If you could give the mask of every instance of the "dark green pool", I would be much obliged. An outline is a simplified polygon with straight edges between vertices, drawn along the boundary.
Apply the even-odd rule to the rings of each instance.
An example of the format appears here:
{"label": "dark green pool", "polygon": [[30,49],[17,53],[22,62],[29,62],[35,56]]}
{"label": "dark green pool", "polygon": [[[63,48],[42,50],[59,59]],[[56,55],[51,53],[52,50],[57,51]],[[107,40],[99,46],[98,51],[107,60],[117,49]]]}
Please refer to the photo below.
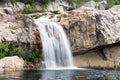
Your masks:
{"label": "dark green pool", "polygon": [[71,70],[73,69],[68,70],[64,69],[65,70],[28,70],[24,71],[12,72],[0,72],[0,80],[104,80],[104,75],[111,75],[115,72],[112,70],[105,70],[89,69],[79,69]]}

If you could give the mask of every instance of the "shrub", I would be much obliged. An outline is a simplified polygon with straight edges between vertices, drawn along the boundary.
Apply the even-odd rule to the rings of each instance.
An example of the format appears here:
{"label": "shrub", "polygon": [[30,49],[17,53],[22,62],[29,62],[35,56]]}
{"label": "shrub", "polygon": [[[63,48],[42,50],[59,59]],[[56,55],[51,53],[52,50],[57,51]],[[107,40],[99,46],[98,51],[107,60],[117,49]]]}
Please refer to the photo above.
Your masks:
{"label": "shrub", "polygon": [[35,11],[35,5],[26,5],[23,10],[22,13],[25,14],[34,13]]}
{"label": "shrub", "polygon": [[9,43],[3,43],[1,44],[0,45],[0,58],[4,57],[8,54],[9,50]]}
{"label": "shrub", "polygon": [[11,44],[7,42],[3,42],[5,43],[1,43],[0,46],[0,58],[2,58],[8,56],[17,56],[21,57],[25,60],[27,61],[34,62],[36,58],[41,58],[42,56],[42,49],[36,48],[31,49],[33,50],[26,50],[28,51],[21,49],[23,48],[19,45]]}
{"label": "shrub", "polygon": [[108,0],[108,6],[107,4],[106,9],[108,9],[112,7],[113,5],[117,5],[120,4],[120,0]]}
{"label": "shrub", "polygon": [[23,59],[27,61],[34,62],[36,58],[41,58],[42,56],[42,49],[37,48],[33,48],[35,49],[27,51],[22,51],[21,54],[18,55],[23,58]]}

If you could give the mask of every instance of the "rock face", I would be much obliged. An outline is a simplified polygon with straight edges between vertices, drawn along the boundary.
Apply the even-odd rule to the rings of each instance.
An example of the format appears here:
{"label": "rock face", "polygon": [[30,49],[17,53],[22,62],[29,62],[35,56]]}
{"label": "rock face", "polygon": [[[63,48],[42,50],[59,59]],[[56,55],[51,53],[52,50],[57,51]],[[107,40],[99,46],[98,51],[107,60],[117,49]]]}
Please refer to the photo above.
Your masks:
{"label": "rock face", "polygon": [[0,59],[0,71],[10,71],[23,70],[24,68],[24,62],[25,64],[24,60],[16,56],[11,56],[13,57],[7,57]]}
{"label": "rock face", "polygon": [[94,8],[100,10],[105,10],[105,8],[107,4],[107,0],[103,0],[99,2],[95,2],[94,0],[91,0],[82,5],[83,6]]}
{"label": "rock face", "polygon": [[119,42],[120,40],[120,30],[119,32],[120,26],[120,6],[114,6],[114,7],[108,10],[97,10],[89,8],[83,7],[80,8],[69,12],[64,15],[62,15],[60,22],[60,23],[65,29],[69,37],[71,44],[73,52],[76,53],[76,52],[83,53],[85,51],[95,48],[95,47],[107,45]]}
{"label": "rock face", "polygon": [[85,53],[87,54],[82,55],[74,56],[74,62],[76,66],[80,67],[84,67],[97,68],[105,68],[103,69],[108,68],[106,69],[111,68],[120,68],[120,46],[118,47],[119,46],[115,47],[106,48],[103,50],[105,54],[105,58],[101,57],[103,56],[98,53],[101,53],[95,50]]}
{"label": "rock face", "polygon": [[17,2],[13,3],[8,1],[9,2],[5,2],[7,3],[1,1],[0,4],[1,9],[2,8],[6,8],[11,10],[12,11],[17,12],[21,12],[24,8],[25,4],[21,2]]}
{"label": "rock face", "polygon": [[36,28],[32,18],[30,16],[26,15],[20,15],[12,14],[14,13],[6,9],[0,8],[0,42],[8,41],[12,42],[16,42],[27,43],[37,44],[36,38],[37,36],[37,26]]}
{"label": "rock face", "polygon": [[120,67],[120,50],[120,29],[120,5],[116,6],[115,6],[108,10],[97,10],[89,8],[83,7],[80,8],[69,12],[62,16],[60,20],[60,24],[63,25],[63,26],[66,31],[71,43],[73,53],[76,55],[77,52],[77,54],[81,54],[83,55],[75,56],[74,58],[76,66],[83,67],[103,68],[109,68]]}
{"label": "rock face", "polygon": [[[119,57],[120,57],[119,52],[115,51],[115,50],[119,50],[120,34],[120,5],[116,6],[115,6],[108,10],[98,10],[86,7],[82,7],[78,9],[64,13],[65,14],[58,14],[60,15],[56,18],[59,18],[58,22],[62,25],[66,32],[70,41],[72,49],[74,55],[79,54],[88,53],[88,55],[86,54],[84,55],[76,61],[76,65],[80,66],[81,67],[88,67],[89,65],[94,67],[96,66],[97,67],[100,65],[94,62],[97,61],[101,61],[100,63],[103,68],[102,62],[103,63],[110,63],[109,65],[112,65],[113,68],[116,65],[113,63],[116,63],[118,67],[119,62],[120,64]],[[16,42],[27,43],[36,44],[40,45],[41,41],[40,43],[39,33],[35,24],[34,23],[32,18],[28,15],[18,15],[6,9],[0,9],[0,42],[8,41],[12,42]],[[90,62],[89,64],[85,64],[86,62],[87,57]],[[77,63],[77,61],[85,63],[83,64]],[[112,56],[107,56],[108,53],[110,53]],[[114,47],[114,45],[116,45],[119,47]],[[91,50],[93,51],[89,52],[87,52]],[[95,65],[92,64],[95,63]],[[94,61],[93,59],[94,57]],[[112,59],[112,63],[111,61]],[[106,66],[103,67],[106,67],[107,65]]]}

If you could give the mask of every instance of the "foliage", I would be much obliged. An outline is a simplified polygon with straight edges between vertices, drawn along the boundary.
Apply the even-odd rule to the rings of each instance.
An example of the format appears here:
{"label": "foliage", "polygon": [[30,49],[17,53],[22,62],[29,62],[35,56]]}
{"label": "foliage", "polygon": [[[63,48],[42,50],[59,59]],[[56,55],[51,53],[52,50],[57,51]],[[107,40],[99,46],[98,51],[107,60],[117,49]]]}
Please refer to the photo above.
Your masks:
{"label": "foliage", "polygon": [[78,4],[89,1],[87,0],[65,0],[69,3],[73,3],[73,2]]}
{"label": "foliage", "polygon": [[[29,0],[29,3],[28,1],[24,2],[27,3],[26,6],[25,6],[23,11],[22,12],[23,14],[27,14],[36,12],[36,8],[34,2],[31,1],[33,0]],[[43,0],[45,1],[41,1],[40,4],[42,9],[41,12],[45,12],[46,11],[46,7],[49,2],[49,0]]]}
{"label": "foliage", "polygon": [[[0,0],[4,2],[12,2],[12,3],[15,3],[16,1],[19,1],[25,3],[25,4],[29,4],[28,5],[24,7],[24,9],[22,13],[28,14],[28,13],[32,13],[35,12],[35,5],[34,4],[36,2],[40,4],[42,8],[42,12],[46,11],[46,7],[48,3],[51,1],[55,1],[55,0]],[[106,9],[108,9],[111,8],[113,5],[117,5],[120,4],[120,0],[107,0],[108,2],[107,6],[106,6]],[[74,2],[74,3],[76,3],[76,4],[81,4],[86,2],[90,0],[66,0],[68,3],[70,3],[70,4]],[[93,0],[97,2],[102,1],[102,0]],[[29,5],[29,6],[28,6]]]}
{"label": "foliage", "polygon": [[106,9],[108,9],[112,7],[113,5],[117,5],[120,4],[120,0],[108,0],[108,6],[107,4]]}
{"label": "foliage", "polygon": [[42,50],[38,48],[35,48],[31,50],[26,51],[22,49],[22,47],[18,45],[7,43],[9,42],[3,42],[5,43],[1,43],[0,46],[0,58],[2,58],[8,56],[18,56],[23,58],[24,60],[34,62],[35,58],[41,58],[42,56]]}
{"label": "foliage", "polygon": [[9,53],[9,43],[3,43],[1,44],[0,45],[0,58],[4,57],[5,56]]}
{"label": "foliage", "polygon": [[26,5],[23,10],[22,13],[25,14],[34,13],[35,11],[35,5]]}
{"label": "foliage", "polygon": [[42,56],[42,50],[38,48],[34,48],[33,50],[26,51],[22,51],[21,54],[18,55],[23,58],[23,59],[27,61],[34,62],[36,58],[41,58]]}
{"label": "foliage", "polygon": [[39,14],[35,15],[35,19],[36,19],[47,14],[44,13],[43,14]]}

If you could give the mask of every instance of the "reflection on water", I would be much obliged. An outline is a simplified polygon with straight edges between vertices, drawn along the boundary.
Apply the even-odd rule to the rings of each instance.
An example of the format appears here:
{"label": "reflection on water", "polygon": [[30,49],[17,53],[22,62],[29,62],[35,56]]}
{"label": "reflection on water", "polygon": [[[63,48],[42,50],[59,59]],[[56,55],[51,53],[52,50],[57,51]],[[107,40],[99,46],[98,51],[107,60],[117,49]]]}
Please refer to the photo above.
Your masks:
{"label": "reflection on water", "polygon": [[0,80],[103,80],[103,78],[104,74],[106,74],[111,75],[115,72],[111,70],[98,70],[92,69],[84,70],[78,69],[80,70],[30,70],[26,71],[10,72],[0,72]]}
{"label": "reflection on water", "polygon": [[42,79],[39,80],[72,80],[72,77],[74,73],[74,71],[67,71],[59,70],[56,70],[52,71],[43,71],[42,75]]}

